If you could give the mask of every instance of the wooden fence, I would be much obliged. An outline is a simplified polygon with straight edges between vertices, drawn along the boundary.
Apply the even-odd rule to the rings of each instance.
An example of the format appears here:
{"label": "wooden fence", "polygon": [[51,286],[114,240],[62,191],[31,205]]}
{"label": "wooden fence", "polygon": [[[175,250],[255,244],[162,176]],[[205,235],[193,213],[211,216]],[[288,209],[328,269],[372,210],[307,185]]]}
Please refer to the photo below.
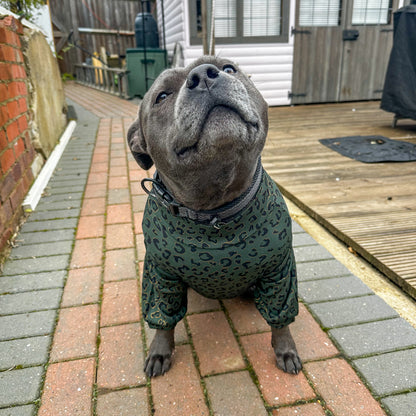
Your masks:
{"label": "wooden fence", "polygon": [[[75,64],[85,62],[86,58],[95,52],[99,52],[103,46],[108,54],[121,56],[125,55],[126,48],[135,48],[134,23],[137,13],[142,12],[140,0],[49,0],[51,18],[54,30],[54,38],[61,72],[75,74]],[[151,1],[151,12],[155,14],[155,2]]]}

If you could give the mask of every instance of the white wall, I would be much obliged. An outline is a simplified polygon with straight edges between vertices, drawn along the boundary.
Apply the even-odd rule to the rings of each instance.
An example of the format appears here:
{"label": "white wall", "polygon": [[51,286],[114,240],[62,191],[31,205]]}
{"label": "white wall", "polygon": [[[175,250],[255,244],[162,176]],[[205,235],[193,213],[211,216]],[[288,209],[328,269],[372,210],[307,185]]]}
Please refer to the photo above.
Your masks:
{"label": "white wall", "polygon": [[[251,44],[249,45],[216,45],[216,55],[228,58],[237,63],[243,71],[250,75],[254,83],[267,101],[269,105],[286,105],[290,103],[287,92],[291,89],[292,75],[293,45],[287,44],[279,45]],[[202,48],[193,46],[186,49],[185,60],[185,65],[191,62],[202,54]]]}
{"label": "white wall", "polygon": [[[50,17],[50,14],[48,5],[44,5],[32,10],[33,16],[32,21],[29,21],[24,18],[21,21],[24,26],[32,29],[40,31],[45,36],[50,47],[53,53],[55,51],[52,28]],[[4,7],[0,5],[0,15],[9,15],[13,16],[20,21],[20,17]]]}
{"label": "white wall", "polygon": [[46,37],[48,43],[51,48],[52,52],[55,52],[55,49],[53,35],[51,22],[50,11],[49,6],[46,4],[44,5],[32,10],[33,16],[32,20],[35,24],[41,28]]}
{"label": "white wall", "polygon": [[[174,48],[177,42],[184,44],[185,38],[185,26],[184,28],[185,21],[184,10],[187,6],[187,2],[182,0],[164,0],[165,33],[166,39],[166,46],[170,58],[172,58]],[[157,0],[158,24],[159,28],[160,42],[161,48],[163,44],[163,36],[162,13],[161,0]]]}

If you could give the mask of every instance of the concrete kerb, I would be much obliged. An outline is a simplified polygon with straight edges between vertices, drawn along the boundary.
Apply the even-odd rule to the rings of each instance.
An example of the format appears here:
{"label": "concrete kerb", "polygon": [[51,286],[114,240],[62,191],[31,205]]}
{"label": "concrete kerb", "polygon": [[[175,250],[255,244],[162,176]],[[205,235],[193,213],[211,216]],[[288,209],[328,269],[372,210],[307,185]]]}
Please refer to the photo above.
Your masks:
{"label": "concrete kerb", "polygon": [[46,162],[42,170],[36,179],[23,203],[23,207],[26,212],[31,212],[35,209],[47,184],[49,181],[69,141],[76,126],[76,122],[72,119],[68,124],[68,125],[55,148]]}

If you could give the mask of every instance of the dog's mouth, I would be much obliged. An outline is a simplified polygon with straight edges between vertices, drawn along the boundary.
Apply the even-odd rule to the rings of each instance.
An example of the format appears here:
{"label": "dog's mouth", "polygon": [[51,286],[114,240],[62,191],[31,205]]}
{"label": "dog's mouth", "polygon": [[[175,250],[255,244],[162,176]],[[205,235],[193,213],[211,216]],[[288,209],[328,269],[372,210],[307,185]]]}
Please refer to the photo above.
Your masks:
{"label": "dog's mouth", "polygon": [[183,159],[187,157],[190,153],[197,152],[198,144],[198,140],[196,143],[190,146],[184,147],[177,151],[176,152],[177,155],[179,159]]}
{"label": "dog's mouth", "polygon": [[254,115],[249,117],[245,117],[241,112],[234,108],[224,105],[214,105],[209,111],[204,120],[201,124],[200,131],[196,135],[195,139],[192,143],[182,147],[178,148],[175,152],[179,159],[184,159],[194,153],[198,153],[199,147],[200,139],[208,122],[212,121],[210,118],[211,115],[217,116],[220,115],[223,120],[223,126],[226,126],[227,120],[226,121],[227,113],[229,118],[230,114],[236,116],[242,123],[246,125],[248,137],[254,139],[259,129],[259,124],[258,120]]}

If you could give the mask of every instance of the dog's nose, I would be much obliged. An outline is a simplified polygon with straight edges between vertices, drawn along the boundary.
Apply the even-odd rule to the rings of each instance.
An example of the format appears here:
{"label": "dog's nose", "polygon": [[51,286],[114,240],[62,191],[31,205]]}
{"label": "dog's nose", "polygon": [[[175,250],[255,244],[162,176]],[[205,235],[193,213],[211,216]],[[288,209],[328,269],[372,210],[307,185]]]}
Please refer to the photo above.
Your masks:
{"label": "dog's nose", "polygon": [[186,84],[188,89],[192,90],[197,89],[202,90],[209,89],[215,82],[215,81],[219,76],[219,70],[216,66],[209,64],[204,64],[198,66],[190,71],[187,78]]}

